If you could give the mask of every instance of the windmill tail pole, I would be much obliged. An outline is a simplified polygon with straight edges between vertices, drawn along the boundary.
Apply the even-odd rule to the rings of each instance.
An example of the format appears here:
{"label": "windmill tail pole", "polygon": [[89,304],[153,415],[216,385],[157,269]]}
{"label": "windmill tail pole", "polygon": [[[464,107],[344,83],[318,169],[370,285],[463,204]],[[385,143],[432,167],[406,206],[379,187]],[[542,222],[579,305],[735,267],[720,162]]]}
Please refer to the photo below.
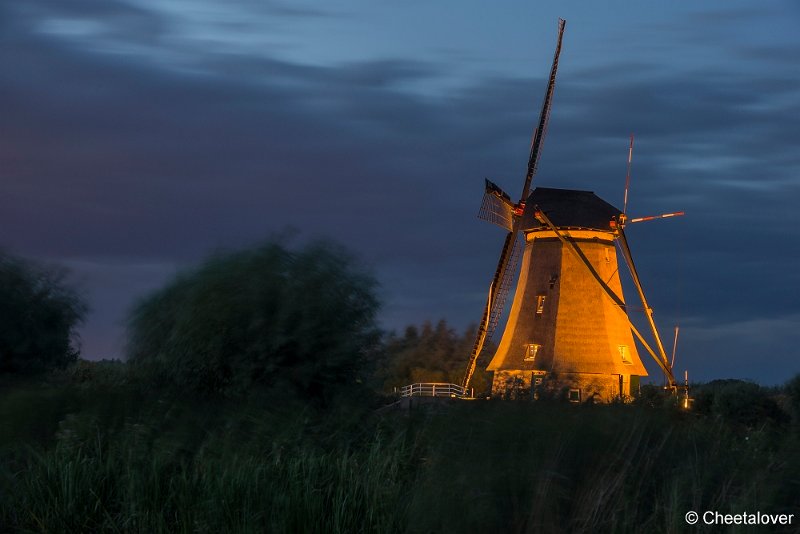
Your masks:
{"label": "windmill tail pole", "polygon": [[563,19],[559,19],[557,44],[551,68],[547,90],[544,99],[537,127],[533,133],[526,175],[521,197],[520,202],[524,202],[527,199],[532,181],[537,169],[549,118],[558,67],[559,58],[562,46],[562,42],[566,21]]}

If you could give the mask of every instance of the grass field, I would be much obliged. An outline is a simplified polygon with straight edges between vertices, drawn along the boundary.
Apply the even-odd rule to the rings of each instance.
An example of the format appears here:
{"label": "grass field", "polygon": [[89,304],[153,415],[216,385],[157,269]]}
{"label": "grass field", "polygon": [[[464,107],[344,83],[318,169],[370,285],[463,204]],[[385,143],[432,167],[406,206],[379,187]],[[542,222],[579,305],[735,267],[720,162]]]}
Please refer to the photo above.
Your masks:
{"label": "grass field", "polygon": [[[50,382],[2,385],[0,399],[0,529],[7,531],[66,532],[612,532],[686,532],[684,514],[690,510],[787,512],[800,512],[800,433],[786,410],[774,411],[775,403],[751,416],[736,408],[728,416],[716,397],[689,413],[660,401],[630,405],[586,406],[542,402],[460,401],[407,412],[375,409],[381,402],[354,398],[324,410],[268,393],[244,401],[215,401],[160,394],[127,384]],[[778,392],[764,392],[758,399],[773,398]]]}

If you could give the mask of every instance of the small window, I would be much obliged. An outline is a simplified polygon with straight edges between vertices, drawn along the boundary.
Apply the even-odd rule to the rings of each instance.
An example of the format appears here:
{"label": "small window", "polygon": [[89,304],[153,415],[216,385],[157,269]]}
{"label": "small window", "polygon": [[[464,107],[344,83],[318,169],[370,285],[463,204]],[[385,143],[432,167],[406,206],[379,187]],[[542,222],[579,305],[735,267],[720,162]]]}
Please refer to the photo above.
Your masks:
{"label": "small window", "polygon": [[530,361],[528,362],[534,361],[537,354],[541,346],[540,344],[530,343],[525,345],[525,354],[524,361]]}
{"label": "small window", "polygon": [[630,355],[629,349],[627,345],[618,345],[619,354],[622,360],[623,364],[632,366],[633,362]]}
{"label": "small window", "polygon": [[546,295],[537,295],[537,303],[536,314],[538,315],[542,315],[544,310],[544,304],[546,299]]}
{"label": "small window", "polygon": [[579,389],[570,389],[569,392],[568,398],[570,402],[577,403],[581,402],[581,390]]}
{"label": "small window", "polygon": [[550,289],[553,289],[558,279],[558,275],[552,275],[550,279],[549,284]]}
{"label": "small window", "polygon": [[543,379],[541,377],[538,377],[534,378],[534,385],[538,386],[542,384],[543,383]]}

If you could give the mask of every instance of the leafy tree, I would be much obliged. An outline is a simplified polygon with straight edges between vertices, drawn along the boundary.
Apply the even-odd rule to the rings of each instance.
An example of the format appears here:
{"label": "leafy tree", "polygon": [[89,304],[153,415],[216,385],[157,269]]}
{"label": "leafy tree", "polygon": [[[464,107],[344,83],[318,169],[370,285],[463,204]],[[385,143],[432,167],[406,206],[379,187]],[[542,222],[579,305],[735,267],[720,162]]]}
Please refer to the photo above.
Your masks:
{"label": "leafy tree", "polygon": [[165,287],[139,303],[130,315],[128,357],[135,370],[150,380],[205,394],[241,394],[256,386],[279,385],[303,395],[325,400],[342,385],[354,385],[364,378],[368,362],[379,339],[375,318],[378,307],[374,279],[355,268],[349,255],[333,245],[317,243],[295,252],[278,243],[270,243],[255,249],[215,256],[200,267],[180,275]]}
{"label": "leafy tree", "polygon": [[77,338],[74,330],[83,320],[87,307],[76,291],[65,282],[66,271],[40,265],[0,251],[0,374],[13,373],[35,373],[54,368],[63,368],[77,359],[79,352],[75,342]]}

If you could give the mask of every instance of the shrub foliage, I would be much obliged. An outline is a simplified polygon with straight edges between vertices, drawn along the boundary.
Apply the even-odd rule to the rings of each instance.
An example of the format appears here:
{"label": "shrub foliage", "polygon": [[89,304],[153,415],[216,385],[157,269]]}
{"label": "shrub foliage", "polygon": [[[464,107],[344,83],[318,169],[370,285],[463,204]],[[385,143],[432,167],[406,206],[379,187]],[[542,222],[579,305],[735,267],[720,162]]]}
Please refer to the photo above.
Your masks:
{"label": "shrub foliage", "polygon": [[316,243],[296,252],[278,243],[270,243],[255,249],[212,257],[199,268],[182,274],[162,289],[140,302],[132,312],[129,323],[129,360],[139,372],[162,383],[204,394],[239,394],[255,386],[281,384],[307,396],[323,399],[339,385],[359,381],[378,338],[375,316],[378,306],[373,278],[355,268],[349,256],[343,250],[328,244]]}

